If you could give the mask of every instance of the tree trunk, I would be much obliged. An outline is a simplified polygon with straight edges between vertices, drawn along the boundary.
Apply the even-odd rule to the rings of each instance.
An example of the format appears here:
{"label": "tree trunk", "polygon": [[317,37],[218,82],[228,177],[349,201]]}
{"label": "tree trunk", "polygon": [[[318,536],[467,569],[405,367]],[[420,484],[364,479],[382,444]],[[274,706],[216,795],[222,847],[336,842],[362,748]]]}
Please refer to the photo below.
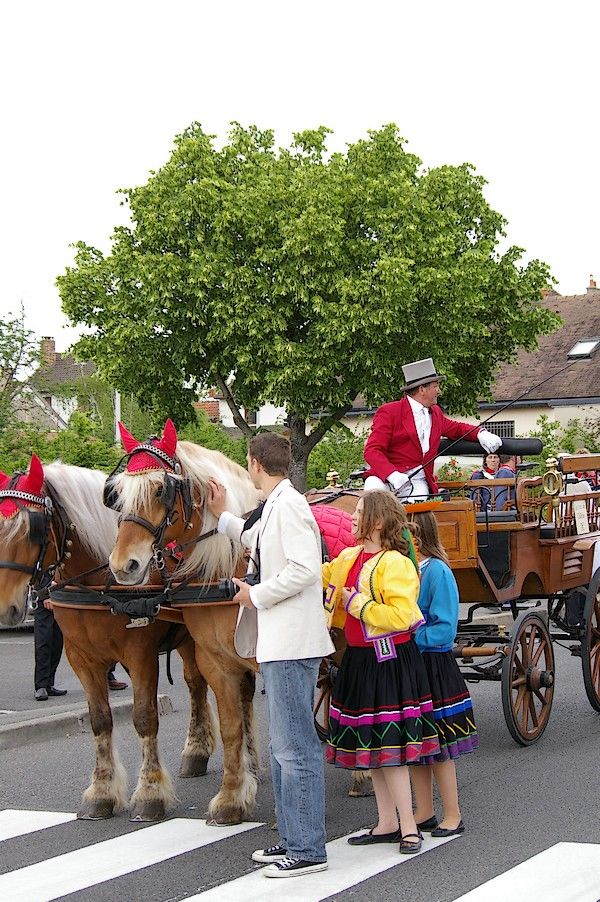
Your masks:
{"label": "tree trunk", "polygon": [[303,493],[307,490],[307,464],[310,451],[310,447],[306,433],[306,420],[291,414],[288,417],[288,424],[290,431],[291,459],[290,470],[290,479],[297,490]]}

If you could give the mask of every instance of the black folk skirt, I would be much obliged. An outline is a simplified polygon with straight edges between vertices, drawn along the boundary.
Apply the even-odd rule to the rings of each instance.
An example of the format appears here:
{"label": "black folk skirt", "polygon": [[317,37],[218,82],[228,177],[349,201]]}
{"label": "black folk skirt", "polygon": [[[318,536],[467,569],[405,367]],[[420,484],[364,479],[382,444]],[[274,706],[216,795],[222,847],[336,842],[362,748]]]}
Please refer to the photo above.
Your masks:
{"label": "black folk skirt", "polygon": [[396,646],[397,658],[378,663],[374,649],[350,646],[346,649],[333,690],[330,708],[330,733],[326,753],[327,761],[338,767],[353,769],[365,769],[414,764],[424,756],[428,758],[440,753],[437,729],[434,720],[432,699],[422,656],[412,640]]}
{"label": "black folk skirt", "polygon": [[461,755],[474,751],[479,744],[471,697],[452,651],[445,652],[424,652],[422,656],[424,661],[432,696],[434,718],[439,740],[440,751],[437,755],[421,757],[420,763],[429,764],[457,758]]}

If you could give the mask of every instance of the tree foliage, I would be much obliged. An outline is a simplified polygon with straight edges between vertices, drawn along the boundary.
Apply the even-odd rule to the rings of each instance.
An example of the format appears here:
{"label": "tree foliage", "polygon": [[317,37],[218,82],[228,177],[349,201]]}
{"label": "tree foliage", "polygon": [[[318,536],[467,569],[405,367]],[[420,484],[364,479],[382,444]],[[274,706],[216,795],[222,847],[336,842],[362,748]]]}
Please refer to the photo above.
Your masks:
{"label": "tree foliage", "polygon": [[[58,280],[64,310],[72,322],[92,329],[78,343],[78,354],[95,361],[105,379],[180,424],[192,418],[191,403],[200,385],[217,385],[225,392],[240,428],[250,432],[238,409],[258,407],[266,401],[287,407],[296,483],[303,486],[309,452],[350,406],[358,391],[373,406],[396,396],[402,383],[401,363],[432,355],[446,377],[446,404],[456,412],[474,411],[477,399],[488,395],[499,363],[513,359],[517,348],[534,349],[537,335],[550,331],[560,320],[540,304],[541,289],[550,282],[548,267],[537,259],[521,266],[521,249],[498,250],[506,221],[484,200],[484,181],[469,164],[425,169],[391,124],[348,146],[346,153],[326,153],[327,128],[297,133],[290,147],[276,149],[272,132],[235,125],[222,148],[195,123],[176,139],[171,158],[141,186],[123,191],[131,212],[131,226],[116,228],[108,256],[83,242],[77,243],[75,263]],[[307,425],[313,411],[331,411],[310,430]]]}
{"label": "tree foliage", "polygon": [[14,417],[14,407],[22,398],[22,405],[28,405],[26,394],[27,378],[32,368],[39,358],[39,349],[33,333],[24,325],[24,310],[22,306],[17,316],[10,313],[0,320],[0,429],[4,428]]}

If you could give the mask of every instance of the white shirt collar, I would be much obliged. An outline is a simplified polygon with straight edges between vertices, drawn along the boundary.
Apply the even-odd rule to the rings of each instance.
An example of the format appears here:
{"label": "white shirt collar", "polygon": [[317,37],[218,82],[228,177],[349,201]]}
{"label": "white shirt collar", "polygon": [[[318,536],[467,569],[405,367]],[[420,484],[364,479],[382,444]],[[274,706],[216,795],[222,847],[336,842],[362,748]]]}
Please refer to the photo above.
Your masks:
{"label": "white shirt collar", "polygon": [[406,395],[414,415],[421,415],[421,411],[425,411],[429,413],[429,409],[409,395]]}

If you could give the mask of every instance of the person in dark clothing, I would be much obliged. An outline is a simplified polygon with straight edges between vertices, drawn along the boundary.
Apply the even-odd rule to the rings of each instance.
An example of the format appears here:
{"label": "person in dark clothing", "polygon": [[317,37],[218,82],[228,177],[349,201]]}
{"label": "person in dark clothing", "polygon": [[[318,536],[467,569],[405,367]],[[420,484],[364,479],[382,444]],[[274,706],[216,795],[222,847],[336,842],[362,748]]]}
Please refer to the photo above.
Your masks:
{"label": "person in dark clothing", "polygon": [[62,696],[67,694],[67,690],[55,688],[54,683],[56,671],[63,651],[63,639],[61,630],[55,620],[51,606],[49,601],[47,608],[45,604],[39,604],[34,613],[34,645],[35,663],[34,680],[36,701],[46,701],[51,696]]}

